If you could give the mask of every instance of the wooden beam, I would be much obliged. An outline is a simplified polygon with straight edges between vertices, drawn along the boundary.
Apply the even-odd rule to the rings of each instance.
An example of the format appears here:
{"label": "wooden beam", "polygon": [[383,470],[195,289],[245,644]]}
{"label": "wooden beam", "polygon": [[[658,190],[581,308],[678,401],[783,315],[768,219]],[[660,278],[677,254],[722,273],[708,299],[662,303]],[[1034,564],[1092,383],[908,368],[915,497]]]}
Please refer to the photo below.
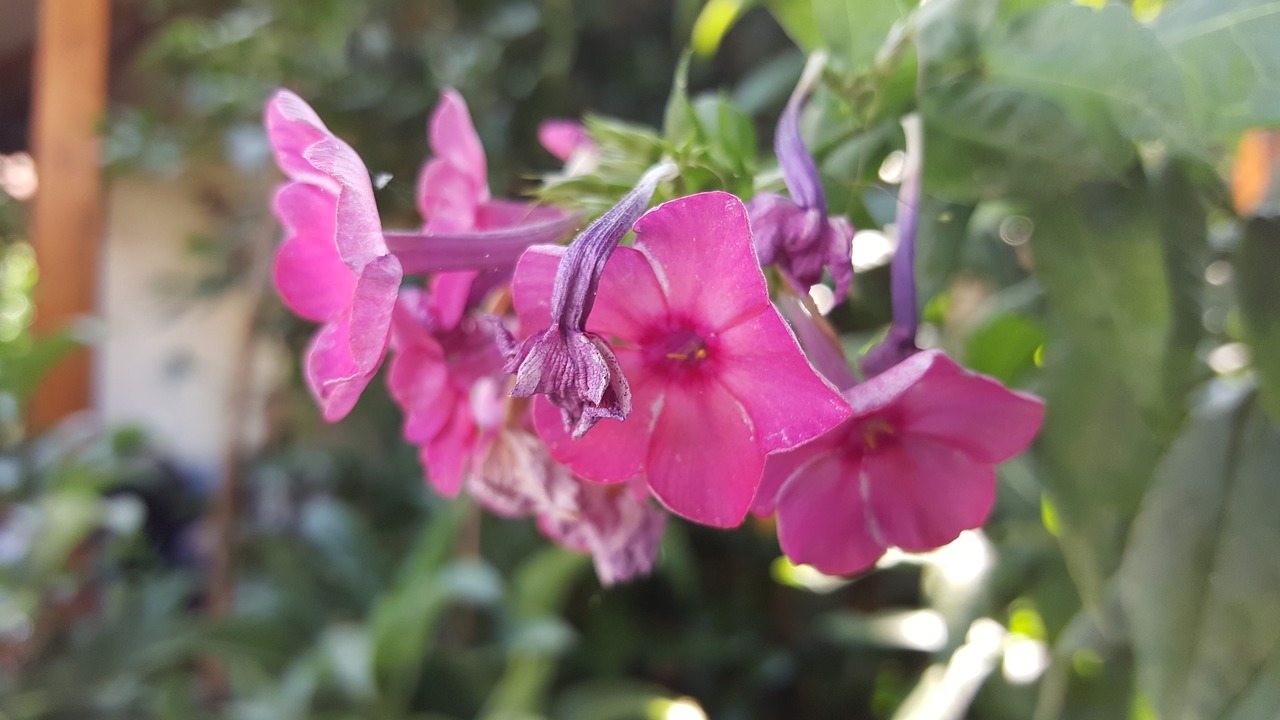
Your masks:
{"label": "wooden beam", "polygon": [[[33,150],[40,186],[34,201],[30,229],[41,276],[35,291],[36,314],[34,324],[36,335],[45,335],[65,327],[76,316],[93,314],[97,307],[97,282],[102,225],[100,169],[101,143],[98,130],[106,102],[110,14],[109,0],[40,0],[36,35],[31,132]],[[33,431],[39,432],[73,412],[90,407],[92,396],[92,362],[89,350],[79,350],[47,373],[32,398],[28,414]]]}

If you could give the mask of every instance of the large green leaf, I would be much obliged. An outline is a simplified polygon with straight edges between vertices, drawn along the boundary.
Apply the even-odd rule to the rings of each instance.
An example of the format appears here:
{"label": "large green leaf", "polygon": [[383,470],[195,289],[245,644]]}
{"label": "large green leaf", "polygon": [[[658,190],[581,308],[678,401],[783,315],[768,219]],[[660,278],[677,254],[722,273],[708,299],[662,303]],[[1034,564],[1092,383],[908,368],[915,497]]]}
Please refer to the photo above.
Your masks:
{"label": "large green leaf", "polygon": [[917,3],[910,0],[865,0],[858,2],[847,0],[812,0],[812,13],[822,37],[834,58],[847,61],[851,70],[864,70],[873,66],[877,54],[895,24],[905,20]]}
{"label": "large green leaf", "polygon": [[1280,267],[1280,220],[1260,218],[1247,222],[1235,262],[1240,310],[1244,328],[1251,347],[1254,368],[1257,374],[1263,402],[1271,417],[1280,421],[1280,285],[1275,274]]}
{"label": "large green leaf", "polygon": [[984,46],[983,55],[988,76],[995,83],[1017,88],[1058,103],[1100,149],[1123,158],[1133,154],[1131,140],[1161,140],[1174,149],[1198,149],[1181,79],[1172,57],[1152,31],[1135,19],[1128,8],[1113,4],[1098,10],[1075,4],[1056,4],[1023,15]]}
{"label": "large green leaf", "polygon": [[925,88],[920,102],[926,130],[925,192],[958,201],[1018,195],[1056,195],[1085,180],[1118,177],[1130,158],[1108,153],[1117,143],[1098,144],[1056,104],[1016,88],[1003,88],[981,80],[967,79]]}
{"label": "large green leaf", "polygon": [[1280,434],[1249,398],[1207,406],[1164,459],[1137,521],[1118,579],[1118,589],[1135,645],[1140,685],[1162,720],[1197,720],[1215,718],[1270,720],[1275,717],[1280,673],[1280,581],[1280,526],[1274,515],[1280,503],[1280,488],[1275,473],[1280,464]]}
{"label": "large green leaf", "polygon": [[1170,3],[1152,25],[1154,31],[1176,60],[1183,75],[1198,131],[1211,138],[1231,135],[1249,127],[1280,122],[1280,53],[1275,51],[1280,33],[1280,3],[1275,0],[1182,0]]}
{"label": "large green leaf", "polygon": [[1049,300],[1073,341],[1087,346],[1092,354],[1119,370],[1127,386],[1144,407],[1159,407],[1164,388],[1161,374],[1172,317],[1171,299],[1161,239],[1144,191],[1117,184],[1089,184],[1072,195],[1034,204],[1030,214],[1035,226],[1031,238],[1037,273]]}

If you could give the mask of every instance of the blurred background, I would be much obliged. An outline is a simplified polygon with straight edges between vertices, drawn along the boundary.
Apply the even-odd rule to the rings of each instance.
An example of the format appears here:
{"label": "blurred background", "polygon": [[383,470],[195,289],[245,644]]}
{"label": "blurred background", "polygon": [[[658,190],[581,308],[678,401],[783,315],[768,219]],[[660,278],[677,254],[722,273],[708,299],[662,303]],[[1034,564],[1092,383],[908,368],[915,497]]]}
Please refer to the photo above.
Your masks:
{"label": "blurred background", "polygon": [[[1233,166],[1241,131],[1280,123],[1280,11],[1262,2],[1074,3],[1045,0],[848,0],[0,0],[0,718],[433,719],[1038,718],[1275,718],[1280,710],[1279,530],[1247,512],[1280,501],[1280,443],[1253,390],[1272,413],[1280,300],[1266,272],[1276,269],[1275,134],[1256,134]],[[529,521],[506,521],[431,494],[390,399],[376,383],[341,424],[323,424],[300,381],[297,359],[311,329],[285,312],[269,283],[278,229],[266,206],[279,179],[260,122],[263,101],[276,86],[296,90],[369,164],[387,226],[415,227],[414,180],[426,152],[426,118],[446,86],[465,95],[487,152],[495,196],[526,196],[558,163],[535,141],[539,121],[590,114],[661,128],[682,52],[692,47],[688,95],[726,98],[754,130],[744,168],[769,176],[771,129],[812,48],[836,56],[810,128],[835,211],[848,213],[859,228],[854,295],[830,316],[855,353],[886,323],[901,114],[920,110],[929,133],[920,263],[928,334],[972,368],[1047,396],[1051,416],[1034,450],[1002,466],[1000,494],[990,524],[927,556],[890,552],[875,571],[853,579],[831,578],[782,559],[768,521],[721,533],[672,519],[653,578],[602,590],[585,558],[547,544]],[[1170,527],[1183,544],[1160,548]]]}

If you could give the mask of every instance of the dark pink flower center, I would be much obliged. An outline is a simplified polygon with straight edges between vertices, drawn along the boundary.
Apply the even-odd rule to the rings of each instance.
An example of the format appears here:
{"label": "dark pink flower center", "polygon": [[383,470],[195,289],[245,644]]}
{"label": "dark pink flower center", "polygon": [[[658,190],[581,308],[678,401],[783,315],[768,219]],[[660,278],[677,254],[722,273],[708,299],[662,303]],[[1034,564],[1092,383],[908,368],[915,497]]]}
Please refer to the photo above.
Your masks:
{"label": "dark pink flower center", "polygon": [[666,364],[681,367],[693,367],[701,364],[708,359],[708,344],[698,333],[688,329],[680,329],[669,333],[652,346],[651,355],[658,359],[664,360]]}
{"label": "dark pink flower center", "polygon": [[867,452],[875,452],[893,444],[897,442],[897,431],[886,418],[872,418],[859,425],[858,432],[861,437],[861,443]]}

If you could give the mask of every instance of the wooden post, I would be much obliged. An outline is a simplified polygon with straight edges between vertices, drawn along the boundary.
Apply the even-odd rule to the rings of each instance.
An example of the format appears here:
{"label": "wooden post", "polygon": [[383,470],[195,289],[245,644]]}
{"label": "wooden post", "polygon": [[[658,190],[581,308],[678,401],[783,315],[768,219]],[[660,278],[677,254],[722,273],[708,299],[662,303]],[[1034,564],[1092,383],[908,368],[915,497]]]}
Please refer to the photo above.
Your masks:
{"label": "wooden post", "polygon": [[[30,227],[41,278],[35,290],[35,333],[42,336],[66,326],[75,316],[95,313],[97,305],[97,280],[102,229],[99,127],[106,101],[110,13],[109,0],[40,0],[35,51],[32,116],[32,148],[39,180]],[[32,398],[29,416],[33,432],[43,430],[69,414],[91,406],[92,365],[89,350],[80,350],[47,373]]]}

